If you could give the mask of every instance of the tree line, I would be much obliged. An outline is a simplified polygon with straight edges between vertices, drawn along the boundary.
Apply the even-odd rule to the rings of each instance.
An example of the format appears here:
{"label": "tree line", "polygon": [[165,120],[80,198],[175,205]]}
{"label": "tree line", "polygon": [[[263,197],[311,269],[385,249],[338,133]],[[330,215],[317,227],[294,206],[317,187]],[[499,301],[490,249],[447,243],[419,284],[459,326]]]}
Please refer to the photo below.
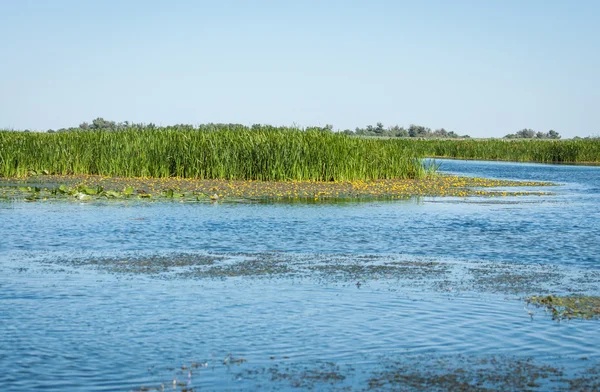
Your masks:
{"label": "tree line", "polygon": [[553,130],[549,130],[549,131],[545,133],[540,131],[536,132],[534,130],[525,128],[519,131],[514,134],[508,134],[503,138],[510,139],[560,139],[561,137],[559,133]]}
{"label": "tree line", "polygon": [[[370,137],[407,138],[438,139],[469,139],[469,135],[460,135],[452,131],[448,131],[443,128],[433,130],[428,127],[412,124],[407,128],[397,125],[385,127],[383,123],[379,122],[374,125],[368,125],[365,127],[356,127],[354,130],[346,129],[341,132],[350,136]],[[48,130],[49,133],[77,130],[93,131],[96,130],[113,130],[115,131],[127,129],[146,129],[159,128],[154,123],[134,123],[126,121],[122,122],[109,121],[100,117],[88,122],[84,122],[75,128],[63,128],[56,130]],[[560,139],[561,135],[553,129],[547,132],[535,131],[533,129],[525,128],[513,134],[508,134],[503,137],[507,139]],[[199,129],[197,130],[220,128],[248,128],[241,124],[211,124],[213,123],[195,126],[190,124],[177,124],[169,127],[184,129]],[[319,129],[324,132],[334,132],[333,125],[328,124],[323,127],[311,127],[311,129]],[[257,124],[253,124],[249,129],[263,129],[268,128],[279,129],[279,127]]]}

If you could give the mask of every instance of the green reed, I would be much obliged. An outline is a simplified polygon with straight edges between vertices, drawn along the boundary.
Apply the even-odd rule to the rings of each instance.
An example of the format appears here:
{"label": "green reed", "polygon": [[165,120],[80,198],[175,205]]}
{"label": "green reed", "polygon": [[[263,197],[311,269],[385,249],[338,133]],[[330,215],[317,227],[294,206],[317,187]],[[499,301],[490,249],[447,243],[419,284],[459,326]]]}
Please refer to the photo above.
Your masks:
{"label": "green reed", "polygon": [[329,132],[320,128],[298,129],[263,126],[250,128],[241,126],[215,125],[196,129],[185,127],[130,129],[115,131],[70,131],[55,133],[32,133],[0,131],[0,176],[8,177],[25,175],[32,172],[54,174],[95,174],[111,176],[144,177],[178,177],[208,179],[271,180],[310,180],[319,181],[403,178],[423,178],[433,173],[435,169],[426,167],[423,161],[400,140],[363,139]]}
{"label": "green reed", "polygon": [[600,162],[600,139],[556,140],[514,140],[492,139],[478,140],[405,140],[407,149],[420,156],[458,158],[468,159],[499,160],[525,162],[563,163],[585,163]]}

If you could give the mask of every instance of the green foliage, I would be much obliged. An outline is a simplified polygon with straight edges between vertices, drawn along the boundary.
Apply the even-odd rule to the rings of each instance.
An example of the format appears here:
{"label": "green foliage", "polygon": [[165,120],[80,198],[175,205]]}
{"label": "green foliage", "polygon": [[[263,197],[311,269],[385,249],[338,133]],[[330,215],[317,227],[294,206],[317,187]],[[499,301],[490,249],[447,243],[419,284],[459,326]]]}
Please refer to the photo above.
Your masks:
{"label": "green foliage", "polygon": [[509,139],[560,139],[561,137],[559,133],[553,130],[551,130],[546,133],[540,131],[536,132],[531,129],[523,129],[514,134],[509,134],[503,137]]}
{"label": "green foliage", "polygon": [[408,129],[397,125],[389,127],[386,129],[382,123],[378,122],[375,126],[369,125],[365,128],[356,128],[354,132],[350,130],[345,130],[344,133],[349,134],[353,134],[359,136],[367,136],[392,137],[435,139],[442,138],[446,139],[469,138],[468,134],[461,136],[452,131],[448,131],[443,128],[432,130],[427,127],[411,124]]}
{"label": "green foliage", "polygon": [[93,174],[132,177],[181,177],[207,179],[274,180],[311,180],[318,181],[405,178],[422,178],[431,174],[412,149],[400,140],[358,138],[332,132],[330,128],[310,128],[303,130],[289,128],[255,125],[250,128],[238,125],[222,125],[208,124],[197,129],[190,126],[129,128],[116,132],[112,130],[71,130],[54,133],[31,133],[0,131],[0,175],[5,177],[26,175],[31,173],[70,174]]}
{"label": "green foliage", "polygon": [[550,163],[573,162],[600,162],[600,139],[554,140],[520,139],[513,140],[493,139],[483,140],[405,140],[407,148],[417,155],[422,156],[470,159],[497,160],[524,162],[541,162]]}

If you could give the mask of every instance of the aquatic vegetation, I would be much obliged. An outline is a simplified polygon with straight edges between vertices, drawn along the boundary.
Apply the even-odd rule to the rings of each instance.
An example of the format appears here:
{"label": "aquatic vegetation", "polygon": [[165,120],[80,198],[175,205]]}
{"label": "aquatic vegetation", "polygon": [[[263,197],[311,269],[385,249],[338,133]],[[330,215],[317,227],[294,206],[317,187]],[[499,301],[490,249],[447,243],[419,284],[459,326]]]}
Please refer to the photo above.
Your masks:
{"label": "aquatic vegetation", "polygon": [[526,297],[526,302],[545,309],[548,312],[552,314],[552,318],[558,321],[575,318],[586,319],[596,319],[600,318],[600,296],[580,296],[576,295],[570,296],[558,296],[548,295],[546,296],[534,296]]}
{"label": "aquatic vegetation", "polygon": [[547,282],[557,281],[560,277],[560,274],[555,266],[546,266],[534,273],[522,268],[518,265],[509,265],[497,264],[493,269],[487,265],[475,266],[470,269],[470,273],[473,278],[474,285],[478,286],[482,289],[490,292],[511,293],[515,294],[522,293],[534,290],[542,290]]}
{"label": "aquatic vegetation", "polygon": [[[434,292],[457,294],[463,292],[491,293],[510,295],[524,295],[531,292],[544,292],[560,287],[565,295],[574,295],[575,290],[593,290],[598,286],[599,276],[590,276],[585,272],[575,274],[555,266],[490,262],[470,262],[411,257],[406,259],[400,255],[290,254],[283,252],[233,253],[222,252],[200,253],[189,252],[164,254],[124,254],[119,257],[98,257],[93,255],[46,260],[48,263],[77,268],[89,268],[110,274],[147,275],[155,279],[211,280],[218,281],[234,278],[253,280],[299,279],[319,284],[349,286],[368,289],[374,285],[394,290],[400,287],[426,289]],[[131,221],[131,225],[144,225],[143,219],[138,222]]]}
{"label": "aquatic vegetation", "polygon": [[596,365],[586,365],[585,359],[579,359],[574,369],[562,367],[528,357],[514,357],[489,355],[469,356],[459,354],[454,356],[434,355],[410,356],[382,356],[375,364],[363,363],[359,366],[343,362],[320,360],[309,363],[290,361],[288,357],[278,358],[271,356],[269,365],[242,364],[245,360],[225,373],[220,370],[224,367],[231,367],[229,363],[205,362],[198,365],[184,365],[179,368],[168,368],[174,373],[173,381],[154,386],[140,387],[138,391],[166,390],[167,385],[175,391],[205,390],[210,385],[203,374],[210,372],[212,377],[232,378],[246,389],[271,391],[292,389],[330,391],[489,391],[535,391],[540,390],[563,391],[592,391],[600,388],[600,367]]}
{"label": "aquatic vegetation", "polygon": [[388,359],[383,364],[384,370],[374,372],[369,381],[369,390],[438,391],[526,391],[545,389],[557,382],[561,384],[564,374],[563,369],[543,364],[539,364],[528,358],[523,359],[499,357],[489,357],[475,358],[460,355],[446,358],[425,357],[412,360],[398,359]]}
{"label": "aquatic vegetation", "polygon": [[216,262],[224,258],[216,255],[206,255],[190,253],[176,253],[168,256],[154,255],[143,257],[136,256],[110,257],[99,257],[77,258],[62,260],[57,260],[58,263],[75,267],[90,267],[112,273],[134,274],[163,275],[168,272],[177,271],[182,268],[188,268],[213,265]]}
{"label": "aquatic vegetation", "polygon": [[600,139],[560,140],[508,140],[504,139],[466,140],[421,140],[354,137],[315,127],[304,129],[264,126],[250,128],[239,125],[208,125],[197,129],[187,127],[139,128],[134,127],[117,131],[107,130],[85,131],[72,130],[56,133],[41,133],[0,131],[0,177],[57,174],[90,174],[127,177],[178,177],[204,179],[250,180],[274,181],[297,180],[327,181],[422,178],[431,177],[435,172],[436,166],[427,166],[422,158],[435,157],[557,163],[562,162],[600,162]]}
{"label": "aquatic vegetation", "polygon": [[595,163],[600,162],[600,139],[558,140],[522,140],[491,139],[443,140],[405,140],[406,148],[420,156],[471,159],[525,162],[561,163]]}
{"label": "aquatic vegetation", "polygon": [[402,143],[392,140],[378,140],[357,138],[342,134],[336,134],[320,128],[297,129],[281,127],[212,126],[201,130],[175,127],[138,129],[133,128],[120,131],[69,131],[50,134],[0,131],[0,176],[8,177],[43,174],[92,174],[108,176],[166,178],[171,177],[210,179],[280,181],[299,180],[324,181],[424,178],[432,175],[436,168],[429,166]]}
{"label": "aquatic vegetation", "polygon": [[499,190],[490,189],[500,187],[538,187],[554,185],[546,182],[525,182],[439,175],[435,177],[417,180],[409,179],[390,179],[363,181],[250,181],[228,180],[206,180],[175,178],[124,178],[82,175],[80,176],[39,176],[22,179],[12,179],[5,181],[5,186],[0,189],[0,195],[10,199],[24,199],[30,201],[53,199],[90,200],[95,199],[134,199],[215,202],[249,200],[313,201],[371,199],[402,199],[424,196],[450,196],[457,197],[480,196],[498,197],[528,195],[542,195],[548,193],[539,191]]}

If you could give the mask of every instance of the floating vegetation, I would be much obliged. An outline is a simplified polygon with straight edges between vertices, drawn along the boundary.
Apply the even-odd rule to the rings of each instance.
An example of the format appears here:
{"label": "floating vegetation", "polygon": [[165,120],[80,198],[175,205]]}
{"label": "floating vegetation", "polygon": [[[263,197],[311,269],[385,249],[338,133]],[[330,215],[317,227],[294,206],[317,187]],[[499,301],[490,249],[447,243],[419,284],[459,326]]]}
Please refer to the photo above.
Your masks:
{"label": "floating vegetation", "polygon": [[256,369],[250,369],[243,373],[238,374],[237,377],[258,379],[257,375],[267,377],[271,383],[279,384],[286,383],[289,387],[307,390],[321,390],[336,386],[344,381],[355,369],[351,366],[345,366],[344,368],[332,362],[319,362],[310,366],[295,365],[289,364],[276,364],[268,368]]}
{"label": "floating vegetation", "polygon": [[600,391],[600,365],[596,365],[587,369],[583,371],[576,377],[568,378],[566,381],[569,386],[567,389],[573,391]]}
{"label": "floating vegetation", "polygon": [[156,275],[179,271],[190,267],[207,266],[213,265],[217,261],[223,259],[223,257],[190,253],[179,253],[166,256],[154,255],[142,257],[136,256],[110,257],[97,257],[66,259],[61,259],[57,260],[58,263],[76,267],[90,267],[113,273],[136,274]]}
{"label": "floating vegetation", "polygon": [[211,202],[276,200],[309,202],[333,200],[390,199],[407,199],[413,197],[436,196],[465,197],[475,196],[496,197],[531,195],[546,195],[550,192],[509,190],[496,190],[492,188],[523,187],[541,187],[554,185],[546,182],[527,182],[451,176],[440,176],[420,180],[400,179],[361,181],[257,181],[205,180],[174,178],[122,178],[95,176],[39,176],[22,179],[13,179],[5,181],[0,193],[4,198],[15,200],[38,201],[62,199],[83,201],[88,200],[166,200],[186,202]]}
{"label": "floating vegetation", "polygon": [[437,358],[425,357],[414,360],[386,360],[383,364],[384,370],[375,372],[369,380],[369,390],[436,391],[521,391],[546,390],[564,375],[562,369],[547,365],[537,363],[530,359],[521,359],[498,357],[473,358],[459,355],[458,356]]}
{"label": "floating vegetation", "polygon": [[568,320],[575,318],[586,319],[596,319],[600,318],[600,296],[580,296],[576,295],[572,296],[558,296],[548,295],[546,296],[534,296],[526,297],[527,304],[532,304],[538,307],[544,308],[548,312],[552,314],[552,318],[557,321]]}
{"label": "floating vegetation", "polygon": [[475,286],[479,286],[483,290],[491,292],[510,293],[514,294],[526,292],[534,290],[542,290],[548,282],[556,281],[562,276],[556,267],[547,265],[536,269],[535,274],[530,270],[524,269],[521,265],[509,264],[497,264],[490,268],[490,265],[484,264],[473,266],[470,270]]}
{"label": "floating vegetation", "polygon": [[398,255],[301,254],[291,254],[283,252],[239,253],[216,252],[212,253],[190,253],[165,254],[127,254],[117,257],[97,257],[45,258],[44,262],[78,268],[90,268],[111,274],[148,275],[156,279],[193,279],[224,280],[232,278],[308,280],[315,283],[354,286],[359,289],[375,286],[395,291],[408,288],[426,289],[441,293],[457,294],[467,292],[489,293],[511,295],[524,295],[533,291],[550,292],[559,288],[564,295],[585,291],[594,292],[598,285],[599,277],[586,271],[567,271],[558,266],[488,262],[475,262],[412,257],[408,258]]}
{"label": "floating vegetation", "polygon": [[466,356],[460,354],[451,356],[432,355],[393,357],[383,356],[374,361],[361,361],[361,366],[324,360],[319,360],[309,363],[271,357],[272,364],[265,366],[248,364],[245,360],[236,372],[232,372],[231,363],[202,363],[198,366],[186,365],[176,368],[169,368],[174,374],[171,381],[148,387],[140,387],[137,391],[166,390],[183,391],[204,390],[215,386],[206,381],[206,372],[210,372],[212,380],[226,389],[230,379],[236,383],[236,389],[273,391],[292,389],[328,391],[473,391],[501,392],[508,391],[592,391],[600,388],[600,365],[585,366],[581,358],[570,369],[525,357],[496,356],[492,355]]}

